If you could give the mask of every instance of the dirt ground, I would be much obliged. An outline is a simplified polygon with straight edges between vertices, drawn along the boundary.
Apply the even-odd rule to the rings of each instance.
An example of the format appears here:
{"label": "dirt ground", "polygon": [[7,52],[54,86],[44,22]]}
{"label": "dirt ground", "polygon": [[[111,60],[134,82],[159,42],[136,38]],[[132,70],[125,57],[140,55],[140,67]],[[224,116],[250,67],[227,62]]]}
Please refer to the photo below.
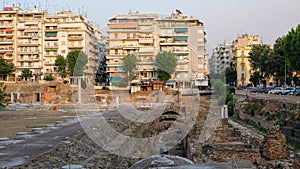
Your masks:
{"label": "dirt ground", "polygon": [[43,127],[47,124],[55,124],[56,121],[62,121],[68,119],[73,119],[76,114],[77,113],[72,112],[50,111],[29,110],[31,111],[0,111],[0,138],[3,137],[13,138],[17,132],[26,132],[31,131],[31,128]]}

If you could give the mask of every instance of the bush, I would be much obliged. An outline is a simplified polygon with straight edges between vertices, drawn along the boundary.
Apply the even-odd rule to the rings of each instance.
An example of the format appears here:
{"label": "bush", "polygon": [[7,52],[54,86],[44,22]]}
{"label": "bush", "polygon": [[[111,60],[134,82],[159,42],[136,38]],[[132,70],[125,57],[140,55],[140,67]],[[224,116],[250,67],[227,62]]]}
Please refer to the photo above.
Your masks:
{"label": "bush", "polygon": [[102,90],[110,90],[110,88],[106,86],[104,86],[103,85]]}
{"label": "bush", "polygon": [[53,81],[54,80],[54,76],[53,78],[52,74],[47,74],[49,75],[45,75],[44,80],[49,81]]}

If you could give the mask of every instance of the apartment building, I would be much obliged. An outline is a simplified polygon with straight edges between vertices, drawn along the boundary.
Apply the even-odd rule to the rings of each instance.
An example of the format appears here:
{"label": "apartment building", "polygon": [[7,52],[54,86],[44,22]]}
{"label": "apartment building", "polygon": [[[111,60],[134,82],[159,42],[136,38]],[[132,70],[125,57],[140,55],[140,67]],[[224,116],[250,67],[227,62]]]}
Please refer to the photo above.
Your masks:
{"label": "apartment building", "polygon": [[109,20],[108,26],[109,28],[109,54],[107,58],[108,62],[107,64],[108,68],[107,72],[109,73],[111,83],[121,81],[126,74],[122,67],[122,59],[129,54],[134,54],[138,60],[136,73],[140,78],[142,80],[156,79],[158,77],[154,73],[154,58],[156,53],[158,53],[158,47],[154,48],[159,44],[153,44],[157,42],[156,38],[155,31],[157,24],[154,22],[157,22],[158,16],[154,14],[148,14],[130,13],[127,15],[119,15]]}
{"label": "apartment building", "polygon": [[38,80],[42,79],[43,58],[42,54],[43,50],[43,40],[42,36],[44,27],[43,26],[44,17],[47,12],[35,9],[24,11],[19,8],[17,13],[16,28],[15,30],[17,35],[15,40],[16,44],[16,54],[15,56],[17,61],[15,65],[16,67],[16,79],[21,74],[23,69],[27,68],[32,71],[33,79]]}
{"label": "apartment building", "polygon": [[184,16],[178,9],[174,15],[174,13],[167,17],[162,17],[162,18],[155,14],[150,14],[130,13],[126,15],[119,15],[109,20],[108,27],[109,25],[109,47],[110,51],[108,57],[108,72],[110,76],[110,82],[121,81],[126,75],[122,67],[122,58],[129,54],[134,54],[137,58],[138,61],[136,70],[136,74],[142,82],[144,81],[157,80],[157,72],[155,64],[155,57],[159,52],[166,51],[171,51],[177,56],[177,66],[172,78],[172,79],[177,81],[182,88],[197,86],[207,86],[208,82],[207,77],[208,73],[207,66],[208,62],[207,53],[205,49],[205,35],[203,23],[196,18]]}
{"label": "apartment building", "polygon": [[229,68],[230,66],[233,62],[233,51],[234,47],[232,43],[221,43],[223,44],[219,44],[216,48],[213,49],[212,54],[210,60],[210,70],[216,73],[224,73],[224,72],[228,66]]}
{"label": "apartment building", "polygon": [[[17,11],[12,8],[7,7],[2,11],[0,13],[0,57],[4,59],[7,62],[12,62],[15,66],[17,61],[16,58],[14,56],[16,52],[15,50],[16,48],[15,38],[16,36],[15,31],[14,31],[16,27],[16,17]],[[2,80],[6,80],[10,81],[15,79],[15,73],[11,74],[13,75],[8,76],[4,79],[0,79]]]}
{"label": "apartment building", "polygon": [[27,68],[32,72],[34,81],[41,80],[47,74],[52,74],[57,78],[57,69],[55,65],[55,60],[58,55],[66,56],[70,51],[78,49],[86,53],[88,57],[88,63],[86,67],[85,75],[91,80],[95,79],[98,65],[99,50],[98,46],[102,37],[97,29],[90,24],[86,17],[80,14],[74,14],[70,11],[65,11],[54,14],[50,14],[44,11],[38,9],[24,10],[18,7],[5,7],[3,11],[0,11],[0,56],[9,62],[12,62],[16,67],[15,77],[8,77],[8,80],[21,80],[19,77],[24,69]]}
{"label": "apartment building", "polygon": [[44,38],[44,57],[43,61],[44,63],[43,72],[48,73],[55,73],[57,72],[55,64],[55,60],[58,55],[66,56],[70,51],[75,50],[80,50],[86,53],[89,59],[88,61],[87,68],[85,72],[87,76],[91,79],[95,76],[96,68],[96,60],[98,53],[95,46],[97,41],[98,40],[94,37],[95,33],[93,26],[88,22],[87,18],[79,14],[74,14],[70,11],[64,11],[56,14],[49,14],[45,16],[44,29],[43,40]]}
{"label": "apartment building", "polygon": [[257,35],[255,35],[251,36],[247,34],[243,34],[243,35],[239,37],[233,42],[234,48],[233,52],[234,56],[233,62],[236,67],[237,73],[237,85],[246,85],[252,83],[249,81],[251,74],[251,68],[249,60],[249,53],[251,50],[253,45],[260,44],[259,36]]}

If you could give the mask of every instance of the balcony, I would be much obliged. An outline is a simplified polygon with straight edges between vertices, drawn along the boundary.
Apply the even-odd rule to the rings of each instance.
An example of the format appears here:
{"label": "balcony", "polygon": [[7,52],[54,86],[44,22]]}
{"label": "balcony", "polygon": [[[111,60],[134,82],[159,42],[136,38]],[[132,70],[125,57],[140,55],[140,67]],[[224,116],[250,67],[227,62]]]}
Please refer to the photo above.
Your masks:
{"label": "balcony", "polygon": [[154,63],[154,61],[152,60],[140,60],[136,63],[139,65],[153,65]]}
{"label": "balcony", "polygon": [[55,66],[55,62],[46,61],[45,60],[44,65],[49,66]]}
{"label": "balcony", "polygon": [[40,61],[40,58],[38,57],[39,58],[35,57],[27,57],[23,58],[19,57],[18,60],[19,61],[23,62],[28,61],[29,62]]}
{"label": "balcony", "polygon": [[71,49],[82,49],[84,47],[81,45],[68,45],[68,48]]}
{"label": "balcony", "polygon": [[171,41],[166,41],[168,42],[165,41],[161,41],[160,44],[162,46],[186,46],[189,44],[185,41],[181,42]]}
{"label": "balcony", "polygon": [[146,39],[139,39],[139,43],[144,44],[153,44],[153,39],[149,38],[149,39],[144,38]]}
{"label": "balcony", "polygon": [[25,68],[34,68],[35,69],[42,68],[42,66],[40,65],[18,65],[18,68],[24,69]]}
{"label": "balcony", "polygon": [[184,65],[189,63],[189,60],[185,59],[181,60],[179,60],[178,59],[177,64]]}
{"label": "balcony", "polygon": [[0,21],[12,21],[14,19],[11,17],[0,17]]}
{"label": "balcony", "polygon": [[189,72],[191,70],[188,68],[176,68],[176,70],[174,71],[179,72]]}
{"label": "balcony", "polygon": [[188,55],[189,51],[185,49],[176,49],[172,52],[175,54],[180,55]]}
{"label": "balcony", "polygon": [[81,36],[69,36],[68,39],[70,41],[82,41],[83,39],[83,37]]}
{"label": "balcony", "polygon": [[14,26],[11,24],[0,24],[0,28],[12,28]]}
{"label": "balcony", "polygon": [[8,39],[4,40],[0,40],[0,44],[2,45],[9,44],[13,44],[13,40],[11,39]]}
{"label": "balcony", "polygon": [[138,40],[139,39],[138,36],[127,36],[123,39],[127,40],[125,39],[132,40]]}
{"label": "balcony", "polygon": [[39,43],[37,42],[20,42],[19,41],[18,46],[39,46]]}
{"label": "balcony", "polygon": [[12,32],[0,32],[0,36],[4,37],[2,36],[11,37],[13,36]]}
{"label": "balcony", "polygon": [[154,52],[154,48],[140,48],[139,50],[139,54],[142,53],[153,53]]}
{"label": "balcony", "polygon": [[45,32],[57,32],[58,31],[57,28],[51,28],[47,29],[46,27]]}
{"label": "balcony", "polygon": [[12,62],[13,60],[13,58],[11,57],[4,57],[3,59],[8,62]]}
{"label": "balcony", "polygon": [[149,33],[149,32],[153,32],[155,30],[151,27],[149,28],[142,28],[138,31],[140,32]]}
{"label": "balcony", "polygon": [[32,39],[32,36],[30,35],[18,35],[18,38],[21,39]]}
{"label": "balcony", "polygon": [[125,72],[123,69],[115,68],[108,68],[107,72],[121,72],[119,73]]}
{"label": "balcony", "polygon": [[11,52],[13,52],[14,49],[12,48],[1,48],[0,46],[0,53]]}
{"label": "balcony", "polygon": [[18,50],[18,53],[21,54],[37,54],[40,52],[37,50]]}

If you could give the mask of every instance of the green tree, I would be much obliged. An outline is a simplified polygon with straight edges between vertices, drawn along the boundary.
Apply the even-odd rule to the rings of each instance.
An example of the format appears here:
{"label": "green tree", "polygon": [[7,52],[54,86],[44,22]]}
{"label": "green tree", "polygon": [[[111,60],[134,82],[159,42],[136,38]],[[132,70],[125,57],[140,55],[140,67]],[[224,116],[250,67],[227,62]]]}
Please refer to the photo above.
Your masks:
{"label": "green tree", "polygon": [[260,72],[256,71],[252,74],[251,75],[249,80],[253,83],[254,87],[256,87],[259,83],[261,79],[261,77]]}
{"label": "green tree", "polygon": [[[274,69],[273,65],[270,64],[272,63],[271,59],[274,54],[273,55],[273,51],[270,47],[270,46],[264,44],[260,44],[258,45],[254,45],[251,50],[249,54],[249,60],[252,70],[256,72],[256,75],[254,75],[254,79],[258,77],[264,81],[265,81],[265,79],[270,77],[270,76],[274,74]],[[264,82],[264,86],[266,85]],[[258,75],[259,73],[259,77]]]}
{"label": "green tree", "polygon": [[123,63],[123,67],[128,76],[128,79],[131,80],[134,76],[133,71],[136,67],[137,63],[137,59],[135,55],[131,54],[129,54],[122,59]]}
{"label": "green tree", "polygon": [[44,76],[44,80],[49,81],[53,81],[54,80],[54,76],[53,78],[52,74],[49,74]]}
{"label": "green tree", "polygon": [[72,77],[73,76],[82,76],[87,63],[88,63],[88,59],[87,55],[83,52],[79,50],[74,50],[70,52],[69,52],[67,56],[67,60],[69,71]]}
{"label": "green tree", "polygon": [[228,66],[225,70],[226,83],[230,85],[231,86],[235,86],[237,77],[237,72],[235,67],[231,66],[229,68]]}
{"label": "green tree", "polygon": [[273,73],[274,79],[276,82],[276,84],[280,86],[284,84],[285,68],[285,67],[284,46],[286,39],[282,37],[281,37],[277,39],[274,45],[274,55],[270,57],[271,63],[270,63],[273,67],[274,72]]}
{"label": "green tree", "polygon": [[0,77],[1,75],[2,79],[6,79],[6,77],[10,74],[15,71],[15,68],[13,64],[12,63],[8,63],[2,58],[0,58]]}
{"label": "green tree", "polygon": [[177,61],[176,57],[174,53],[170,52],[163,51],[163,52],[158,53],[156,57],[155,64],[158,70],[158,77],[160,80],[165,82],[171,78],[171,74],[174,73],[175,69],[176,69]]}
{"label": "green tree", "polygon": [[[297,77],[300,73],[300,56],[299,58],[300,52],[300,47],[299,49],[300,43],[300,23],[295,30],[293,27],[286,35],[277,39],[274,48],[275,55],[279,56],[284,59],[284,63],[282,65],[284,66],[286,63],[287,67],[287,84],[290,84],[291,80],[293,79],[296,85],[300,85],[300,81]],[[293,77],[292,76],[292,72],[296,74],[297,75]],[[280,69],[284,70],[284,67]]]}
{"label": "green tree", "polygon": [[5,106],[7,102],[6,98],[8,95],[6,92],[6,87],[2,81],[0,84],[0,106]]}
{"label": "green tree", "polygon": [[58,72],[61,77],[65,78],[68,74],[67,70],[66,69],[67,61],[62,55],[58,55],[55,61],[55,66],[59,67],[58,68]]}
{"label": "green tree", "polygon": [[33,72],[29,70],[31,69],[26,68],[24,70],[23,68],[21,75],[22,79],[25,79],[27,82],[28,78],[33,77],[32,73]]}

